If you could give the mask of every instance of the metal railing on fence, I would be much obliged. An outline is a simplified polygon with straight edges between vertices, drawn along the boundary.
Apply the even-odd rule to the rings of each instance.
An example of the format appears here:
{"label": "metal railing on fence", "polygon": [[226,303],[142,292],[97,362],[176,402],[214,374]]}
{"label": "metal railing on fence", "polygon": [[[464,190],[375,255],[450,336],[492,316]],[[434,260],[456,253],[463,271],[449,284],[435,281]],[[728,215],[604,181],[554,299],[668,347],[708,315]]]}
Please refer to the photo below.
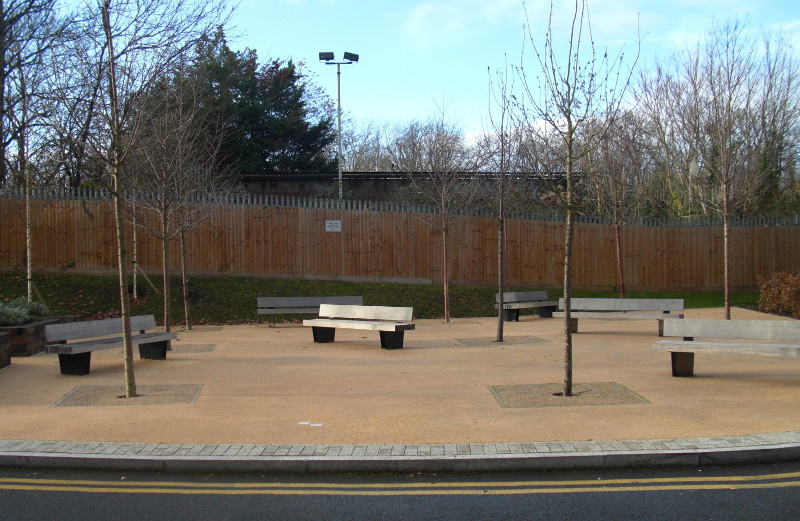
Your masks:
{"label": "metal railing on fence", "polygon": [[[213,202],[217,204],[285,208],[296,208],[353,211],[367,211],[409,213],[438,213],[435,208],[423,205],[411,205],[393,201],[378,201],[290,196],[265,194],[234,193],[212,200],[203,194],[191,200],[199,204]],[[36,187],[31,189],[31,198],[39,200],[80,200],[91,201],[112,199],[112,195],[108,190],[100,187],[85,186],[72,188],[54,187]],[[654,227],[714,227],[722,225],[722,218],[718,216],[690,216],[686,217],[641,217],[629,219],[625,224],[631,226]],[[740,227],[783,226],[800,226],[800,215],[789,215],[785,216],[755,216],[731,218],[730,225]],[[509,217],[513,219],[541,221],[564,222],[567,216],[557,210],[545,209],[541,211],[513,213]],[[611,220],[601,216],[585,215],[577,215],[573,217],[576,223],[591,224],[614,224]],[[0,198],[22,199],[26,196],[22,187],[0,187]],[[464,215],[480,217],[496,217],[496,212],[486,208],[478,208],[470,212],[466,211]],[[144,200],[154,200],[154,196],[138,192],[135,197]]]}

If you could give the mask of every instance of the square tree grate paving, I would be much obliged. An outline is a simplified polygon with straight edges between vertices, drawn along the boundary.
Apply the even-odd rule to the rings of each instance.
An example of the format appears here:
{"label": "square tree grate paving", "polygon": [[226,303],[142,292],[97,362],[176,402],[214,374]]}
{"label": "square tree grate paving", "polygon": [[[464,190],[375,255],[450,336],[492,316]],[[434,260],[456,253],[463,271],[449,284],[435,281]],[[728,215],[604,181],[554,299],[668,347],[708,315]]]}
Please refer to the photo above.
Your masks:
{"label": "square tree grate paving", "polygon": [[496,337],[464,338],[457,338],[456,340],[462,344],[471,347],[494,347],[506,345],[538,344],[548,342],[546,339],[534,336],[504,336],[504,342],[496,342]]}
{"label": "square tree grate paving", "polygon": [[217,344],[173,344],[171,351],[178,353],[202,353],[211,352],[215,350]]}
{"label": "square tree grate paving", "polygon": [[202,384],[178,384],[176,385],[141,385],[137,386],[138,397],[128,399],[124,397],[125,393],[125,386],[110,386],[88,385],[77,386],[52,406],[58,407],[107,406],[146,405],[191,404],[195,402],[202,388]]}
{"label": "square tree grate paving", "polygon": [[561,396],[563,389],[563,383],[540,384],[504,385],[488,386],[502,408],[566,407],[575,406],[640,404],[651,403],[634,392],[616,383],[597,383],[573,384],[573,396],[567,397]]}

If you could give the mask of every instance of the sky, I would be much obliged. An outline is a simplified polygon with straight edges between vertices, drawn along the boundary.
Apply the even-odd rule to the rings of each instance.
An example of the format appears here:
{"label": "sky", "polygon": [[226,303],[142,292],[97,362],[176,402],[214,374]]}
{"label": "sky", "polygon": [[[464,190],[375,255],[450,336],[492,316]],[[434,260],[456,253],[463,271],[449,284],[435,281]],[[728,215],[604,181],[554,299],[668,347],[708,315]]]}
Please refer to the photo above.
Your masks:
{"label": "sky", "polygon": [[[287,0],[240,0],[233,19],[229,45],[233,50],[256,49],[261,63],[269,59],[291,59],[305,64],[305,69],[334,101],[337,96],[336,66],[322,64],[318,59],[319,51],[333,51],[338,61],[345,51],[360,55],[357,64],[341,66],[341,100],[343,113],[357,122],[400,123],[444,115],[467,134],[488,129],[489,78],[508,67],[521,64],[534,71],[527,26],[536,45],[542,45],[551,0]],[[646,66],[690,44],[712,28],[713,21],[724,22],[735,17],[753,31],[765,30],[785,36],[800,55],[800,0],[589,0],[589,10],[596,47],[615,55],[621,51],[630,57],[636,54],[636,42],[641,37],[641,64]],[[575,0],[554,0],[554,27],[566,28]]]}

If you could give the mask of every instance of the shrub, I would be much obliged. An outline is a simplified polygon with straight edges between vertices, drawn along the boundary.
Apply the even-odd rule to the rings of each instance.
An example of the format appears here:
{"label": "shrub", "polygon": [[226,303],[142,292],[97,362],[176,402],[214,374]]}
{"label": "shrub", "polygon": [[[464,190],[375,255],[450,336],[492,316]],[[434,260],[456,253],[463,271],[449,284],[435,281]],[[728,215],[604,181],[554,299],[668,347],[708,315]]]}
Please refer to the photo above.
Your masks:
{"label": "shrub", "polygon": [[38,302],[29,302],[23,296],[4,303],[0,302],[0,326],[14,326],[24,324],[32,321],[36,317],[48,316],[49,312],[46,306]]}
{"label": "shrub", "polygon": [[800,319],[800,274],[794,275],[786,273],[775,273],[768,279],[759,278],[759,284],[760,292],[758,302],[758,306],[759,310],[770,313],[782,315]]}
{"label": "shrub", "polygon": [[15,307],[0,303],[0,326],[17,326],[31,321],[31,317],[24,308]]}
{"label": "shrub", "polygon": [[44,304],[34,301],[28,302],[25,297],[19,297],[12,300],[7,304],[10,306],[25,310],[30,315],[34,317],[43,317],[49,315],[49,310]]}

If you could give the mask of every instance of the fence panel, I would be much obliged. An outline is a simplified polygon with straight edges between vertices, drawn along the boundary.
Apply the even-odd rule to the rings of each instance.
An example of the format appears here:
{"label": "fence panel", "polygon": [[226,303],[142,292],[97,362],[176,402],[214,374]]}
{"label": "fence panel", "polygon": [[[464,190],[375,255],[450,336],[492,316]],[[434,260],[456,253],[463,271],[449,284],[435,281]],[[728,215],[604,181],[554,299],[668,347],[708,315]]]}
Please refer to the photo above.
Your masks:
{"label": "fence panel", "polygon": [[[343,278],[370,280],[442,280],[442,232],[426,224],[414,213],[349,209],[322,201],[306,202],[277,201],[285,206],[258,206],[263,197],[250,204],[229,204],[187,233],[187,266],[190,272],[253,274],[284,277]],[[717,226],[628,226],[621,229],[622,253],[627,289],[682,290],[718,289],[722,287],[722,229]],[[33,264],[36,269],[58,270],[113,271],[116,265],[116,237],[112,202],[97,196],[82,198],[32,200],[35,219],[33,234]],[[559,288],[563,278],[563,221],[508,220],[506,238],[508,283],[515,287]],[[738,226],[732,228],[732,284],[738,288],[756,288],[758,279],[779,271],[800,273],[800,225],[779,226]],[[497,220],[489,217],[467,217],[451,229],[449,245],[449,277],[456,283],[492,285],[497,281]],[[575,223],[574,284],[577,288],[609,288],[618,286],[615,231],[610,224]],[[22,200],[15,198],[0,198],[0,268],[22,270],[25,262],[25,236]],[[161,243],[144,229],[137,229],[137,253],[139,265],[149,272],[159,272],[161,263]],[[170,254],[171,266],[179,267],[179,242],[173,241]],[[128,255],[133,253],[133,226],[126,224]]]}

